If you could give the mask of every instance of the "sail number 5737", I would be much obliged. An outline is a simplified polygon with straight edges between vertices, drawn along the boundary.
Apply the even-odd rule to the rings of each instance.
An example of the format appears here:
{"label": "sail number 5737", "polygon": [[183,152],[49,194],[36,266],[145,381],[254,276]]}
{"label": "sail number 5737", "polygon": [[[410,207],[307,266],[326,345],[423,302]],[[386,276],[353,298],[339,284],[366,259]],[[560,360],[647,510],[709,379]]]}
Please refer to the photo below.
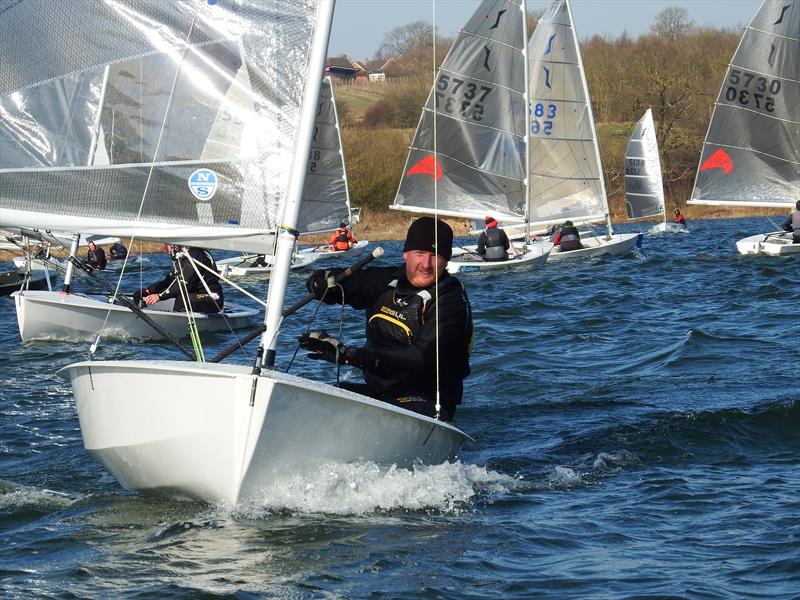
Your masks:
{"label": "sail number 5737", "polygon": [[494,89],[491,87],[470,82],[441,72],[436,84],[435,99],[435,108],[450,114],[456,114],[462,118],[481,122],[484,114],[484,101]]}
{"label": "sail number 5737", "polygon": [[780,80],[768,78],[737,69],[732,69],[728,80],[729,84],[725,92],[725,99],[750,108],[761,109],[770,112],[775,112],[775,97],[780,93],[782,85]]}

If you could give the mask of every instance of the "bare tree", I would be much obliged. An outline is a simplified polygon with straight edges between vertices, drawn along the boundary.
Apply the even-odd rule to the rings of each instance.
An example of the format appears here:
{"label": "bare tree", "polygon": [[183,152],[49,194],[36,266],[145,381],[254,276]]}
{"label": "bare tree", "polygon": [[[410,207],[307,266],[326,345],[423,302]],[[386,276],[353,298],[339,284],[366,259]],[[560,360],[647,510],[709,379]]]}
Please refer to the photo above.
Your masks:
{"label": "bare tree", "polygon": [[411,23],[393,28],[392,30],[385,34],[384,38],[377,51],[376,55],[383,58],[394,57],[400,57],[423,48],[430,48],[433,44],[433,31],[430,23],[423,21],[415,21]]}
{"label": "bare tree", "polygon": [[651,26],[651,31],[656,35],[674,42],[679,38],[691,33],[695,26],[695,23],[689,19],[689,14],[687,9],[680,7],[672,6],[664,9],[655,17],[655,21]]}

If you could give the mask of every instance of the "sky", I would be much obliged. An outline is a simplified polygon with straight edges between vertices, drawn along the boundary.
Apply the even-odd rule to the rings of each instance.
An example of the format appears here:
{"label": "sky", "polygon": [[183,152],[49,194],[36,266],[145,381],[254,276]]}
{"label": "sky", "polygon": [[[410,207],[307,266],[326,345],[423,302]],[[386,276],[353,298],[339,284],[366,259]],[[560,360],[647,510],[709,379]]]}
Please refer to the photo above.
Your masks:
{"label": "sky", "polygon": [[[578,37],[582,39],[598,34],[616,38],[625,30],[633,38],[648,32],[655,16],[664,8],[678,6],[688,9],[690,19],[701,25],[729,28],[746,25],[760,6],[762,0],[571,0],[571,6]],[[337,56],[344,54],[355,60],[372,57],[386,33],[395,27],[419,20],[431,21],[433,0],[337,0],[328,55]],[[435,0],[436,19],[438,32],[445,37],[455,37],[458,31],[480,4],[480,0]],[[550,4],[550,0],[526,0],[528,11],[545,10]]]}

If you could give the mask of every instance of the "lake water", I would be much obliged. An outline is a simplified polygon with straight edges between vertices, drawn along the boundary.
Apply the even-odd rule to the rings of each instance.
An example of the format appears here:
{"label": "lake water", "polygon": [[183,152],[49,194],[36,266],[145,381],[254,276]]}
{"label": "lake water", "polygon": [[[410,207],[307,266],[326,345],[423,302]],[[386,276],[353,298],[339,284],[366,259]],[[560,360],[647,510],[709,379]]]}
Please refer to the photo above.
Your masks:
{"label": "lake water", "polygon": [[[4,597],[313,598],[498,598],[567,597],[800,598],[800,282],[800,258],[742,257],[735,252],[735,239],[772,228],[764,218],[691,222],[692,234],[645,236],[641,256],[549,264],[535,271],[463,276],[473,307],[476,329],[470,378],[455,423],[479,442],[450,464],[406,470],[366,464],[330,466],[314,476],[286,482],[258,502],[232,508],[144,497],[126,491],[84,450],[70,388],[55,372],[62,366],[86,358],[90,344],[73,340],[20,344],[12,300],[0,298],[0,591]],[[179,358],[178,352],[163,344],[104,342],[97,358]],[[287,321],[279,363],[284,369],[295,348],[294,339],[314,312],[311,305]],[[128,274],[127,289],[160,278],[168,260],[155,255]],[[293,373],[331,381],[334,370],[297,356]],[[347,309],[345,342],[358,342],[363,331],[363,315]],[[336,332],[341,313],[334,307],[323,307],[314,324]],[[207,357],[230,342],[221,334],[206,341]],[[303,294],[303,275],[291,277],[289,300]],[[399,256],[399,242],[384,243],[388,258]],[[266,283],[248,282],[247,287],[263,297]]]}

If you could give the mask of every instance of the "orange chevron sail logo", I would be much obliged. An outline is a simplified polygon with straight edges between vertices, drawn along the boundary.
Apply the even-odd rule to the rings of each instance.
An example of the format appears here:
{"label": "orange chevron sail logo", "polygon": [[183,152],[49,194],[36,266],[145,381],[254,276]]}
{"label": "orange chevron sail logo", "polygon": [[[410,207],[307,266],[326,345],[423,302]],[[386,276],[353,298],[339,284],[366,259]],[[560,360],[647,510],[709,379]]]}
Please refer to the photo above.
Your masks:
{"label": "orange chevron sail logo", "polygon": [[734,169],[734,163],[728,154],[721,147],[706,159],[700,168],[701,172],[712,169],[722,169],[725,175],[729,173]]}
{"label": "orange chevron sail logo", "polygon": [[406,173],[407,175],[418,174],[426,174],[431,176],[434,181],[440,179],[443,175],[443,170],[440,164],[433,155],[427,155],[411,167]]}

